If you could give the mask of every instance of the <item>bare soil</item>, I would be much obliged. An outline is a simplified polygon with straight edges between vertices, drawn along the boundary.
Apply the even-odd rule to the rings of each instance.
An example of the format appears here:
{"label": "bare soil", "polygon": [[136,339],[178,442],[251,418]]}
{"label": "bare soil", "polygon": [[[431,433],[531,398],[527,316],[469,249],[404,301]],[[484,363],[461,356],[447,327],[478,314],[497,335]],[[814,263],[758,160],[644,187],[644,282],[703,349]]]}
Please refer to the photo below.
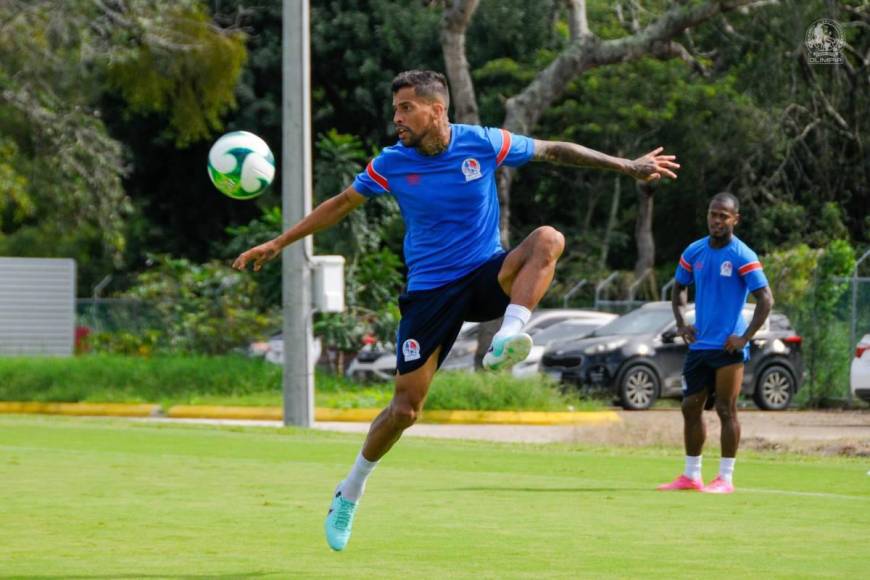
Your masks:
{"label": "bare soil", "polygon": [[[527,426],[505,425],[453,425],[417,424],[406,433],[411,436],[540,443],[557,442],[626,446],[657,446],[682,447],[682,417],[678,408],[639,412],[618,411],[622,422],[603,426]],[[768,451],[784,451],[812,454],[870,457],[870,411],[800,411],[770,412],[743,410],[738,413],[742,432],[741,448]],[[707,448],[718,448],[720,429],[719,420],[715,412],[704,412],[707,429]],[[316,428],[353,432],[366,432],[369,425],[358,423],[319,423]]]}

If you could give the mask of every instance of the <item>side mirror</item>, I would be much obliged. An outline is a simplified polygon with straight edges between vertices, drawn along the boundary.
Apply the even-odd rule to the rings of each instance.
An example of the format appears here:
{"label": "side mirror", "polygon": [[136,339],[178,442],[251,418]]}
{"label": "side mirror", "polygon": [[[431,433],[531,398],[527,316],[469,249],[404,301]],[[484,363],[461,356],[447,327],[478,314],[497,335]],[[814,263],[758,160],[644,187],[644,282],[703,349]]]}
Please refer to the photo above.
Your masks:
{"label": "side mirror", "polygon": [[662,343],[666,344],[670,344],[674,343],[676,338],[677,334],[676,328],[671,328],[662,333],[661,337]]}

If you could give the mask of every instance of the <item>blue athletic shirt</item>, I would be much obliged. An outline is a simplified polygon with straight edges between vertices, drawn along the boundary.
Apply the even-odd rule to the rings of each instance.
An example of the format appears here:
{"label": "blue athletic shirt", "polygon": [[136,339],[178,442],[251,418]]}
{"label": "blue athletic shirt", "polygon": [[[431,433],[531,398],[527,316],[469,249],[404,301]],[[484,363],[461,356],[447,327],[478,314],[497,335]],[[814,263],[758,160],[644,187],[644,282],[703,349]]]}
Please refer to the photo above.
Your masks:
{"label": "blue athletic shirt", "polygon": [[438,155],[426,156],[400,142],[381,151],[355,179],[353,189],[367,197],[391,194],[397,199],[405,224],[404,254],[408,272],[408,291],[436,288],[463,277],[503,250],[500,240],[499,227],[500,211],[495,177],[498,166],[519,166],[529,161],[535,152],[532,138],[514,134],[501,129],[451,123],[451,137],[447,149]]}
{"label": "blue athletic shirt", "polygon": [[[709,236],[691,243],[681,256],[676,271],[676,280],[683,286],[695,285],[695,313],[696,341],[689,346],[690,350],[723,350],[727,339],[731,335],[742,336],[748,325],[741,313],[749,293],[769,285],[756,253],[734,235],[727,246],[717,249],[711,248]],[[748,343],[745,351],[748,356]]]}

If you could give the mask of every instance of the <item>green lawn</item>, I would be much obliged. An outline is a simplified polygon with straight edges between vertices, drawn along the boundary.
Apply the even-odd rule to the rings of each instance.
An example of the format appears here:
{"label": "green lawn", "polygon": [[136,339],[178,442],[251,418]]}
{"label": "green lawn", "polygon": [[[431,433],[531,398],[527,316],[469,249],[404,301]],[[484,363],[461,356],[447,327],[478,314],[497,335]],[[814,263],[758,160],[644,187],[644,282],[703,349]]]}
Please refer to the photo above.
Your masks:
{"label": "green lawn", "polygon": [[[695,493],[665,494],[652,491],[655,485],[675,475],[682,463],[679,450],[638,450],[496,444],[404,439],[374,472],[347,551],[333,554],[324,542],[322,524],[333,487],[358,452],[361,437],[312,431],[156,424],[117,420],[0,416],[0,575],[48,578],[191,577],[357,578],[724,577],[863,577],[870,566],[870,480],[867,460],[767,455],[744,456],[737,462],[737,495],[709,496]],[[704,474],[712,477],[716,460],[710,456]]]}

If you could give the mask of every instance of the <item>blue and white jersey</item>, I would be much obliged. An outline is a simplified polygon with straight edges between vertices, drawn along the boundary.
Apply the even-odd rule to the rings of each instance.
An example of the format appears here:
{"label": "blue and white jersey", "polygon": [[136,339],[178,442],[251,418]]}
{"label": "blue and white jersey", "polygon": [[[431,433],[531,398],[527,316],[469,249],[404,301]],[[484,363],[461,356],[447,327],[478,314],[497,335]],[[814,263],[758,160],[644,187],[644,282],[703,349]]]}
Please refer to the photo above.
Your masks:
{"label": "blue and white jersey", "polygon": [[734,235],[727,246],[717,249],[710,247],[709,236],[691,243],[681,256],[676,271],[676,280],[683,286],[695,285],[695,313],[696,341],[689,346],[690,350],[722,350],[729,335],[743,335],[748,325],[741,313],[749,293],[769,285],[756,253]]}
{"label": "blue and white jersey", "polygon": [[500,165],[519,166],[529,161],[534,153],[534,140],[500,129],[452,123],[450,142],[446,150],[437,155],[426,156],[400,142],[381,151],[355,179],[352,187],[367,198],[391,193],[397,200],[405,223],[404,255],[408,271],[408,291],[436,288],[463,277],[503,250],[500,241],[499,224],[500,214],[495,175]]}

